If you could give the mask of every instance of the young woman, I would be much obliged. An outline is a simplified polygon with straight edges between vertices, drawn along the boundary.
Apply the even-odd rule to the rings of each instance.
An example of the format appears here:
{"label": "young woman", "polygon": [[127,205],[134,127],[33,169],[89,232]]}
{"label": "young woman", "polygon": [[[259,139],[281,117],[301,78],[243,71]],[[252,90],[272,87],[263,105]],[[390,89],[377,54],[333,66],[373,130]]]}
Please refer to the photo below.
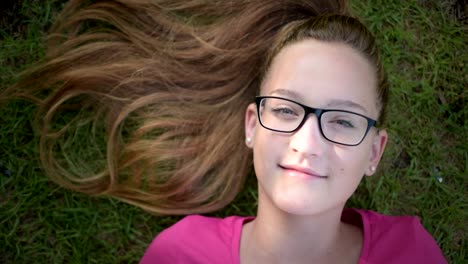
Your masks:
{"label": "young woman", "polygon": [[295,21],[283,26],[272,46],[257,97],[247,108],[245,116],[246,145],[253,150],[254,167],[258,182],[258,211],[256,217],[231,217],[224,219],[190,216],[160,234],[148,249],[141,263],[446,263],[436,243],[415,217],[391,217],[368,211],[352,209],[344,210],[345,203],[354,192],[363,176],[373,175],[382,156],[388,137],[386,131],[379,126],[386,103],[388,88],[372,35],[356,19],[339,15],[319,15],[308,19]]}
{"label": "young woman", "polygon": [[[372,36],[358,20],[348,16],[344,1],[223,1],[208,3],[201,1],[123,1],[100,1],[89,6],[79,1],[71,1],[53,29],[49,53],[44,62],[29,71],[17,85],[8,91],[37,99],[39,103],[41,160],[48,175],[63,186],[86,193],[110,195],[155,213],[166,214],[185,214],[213,211],[229,203],[238,192],[249,170],[252,160],[258,182],[258,211],[256,217],[231,217],[220,219],[193,215],[185,218],[156,237],[142,259],[141,263],[445,263],[444,257],[434,240],[414,217],[391,217],[369,211],[343,208],[347,200],[353,194],[364,175],[374,175],[387,141],[387,133],[382,127],[387,103],[388,87],[384,71]],[[105,148],[97,143],[101,138],[92,138],[88,153],[94,153],[89,163],[67,153],[70,142],[84,128],[91,135],[104,134]],[[63,124],[55,118],[64,112],[77,114]]]}

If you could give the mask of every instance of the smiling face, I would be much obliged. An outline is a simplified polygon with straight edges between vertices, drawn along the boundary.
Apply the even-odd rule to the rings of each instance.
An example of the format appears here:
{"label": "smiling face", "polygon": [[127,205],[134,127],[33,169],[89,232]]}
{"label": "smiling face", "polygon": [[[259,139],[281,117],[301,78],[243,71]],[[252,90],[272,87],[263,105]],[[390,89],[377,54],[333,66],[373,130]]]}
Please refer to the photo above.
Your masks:
{"label": "smiling face", "polygon": [[[314,114],[310,114],[301,128],[293,133],[284,133],[268,130],[260,125],[255,104],[250,104],[246,112],[246,137],[253,139],[246,144],[253,149],[255,171],[258,179],[260,204],[264,201],[269,201],[275,206],[285,212],[302,215],[316,214],[333,208],[342,207],[347,200],[355,191],[364,174],[372,175],[382,155],[387,138],[386,132],[382,130],[378,132],[376,128],[372,128],[362,143],[357,146],[345,146],[330,142],[321,135],[317,118]],[[364,57],[347,45],[338,43],[328,43],[310,39],[302,41],[286,46],[274,59],[261,88],[261,96],[276,96],[286,98],[314,108],[337,109],[352,111],[376,120],[379,114],[376,87],[376,77],[373,68]]]}

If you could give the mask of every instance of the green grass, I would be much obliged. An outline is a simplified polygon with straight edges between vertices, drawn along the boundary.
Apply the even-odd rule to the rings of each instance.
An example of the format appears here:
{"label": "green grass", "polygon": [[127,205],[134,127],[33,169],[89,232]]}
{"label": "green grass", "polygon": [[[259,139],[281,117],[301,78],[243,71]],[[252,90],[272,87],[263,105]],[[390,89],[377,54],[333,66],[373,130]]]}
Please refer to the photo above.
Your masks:
{"label": "green grass", "polygon": [[[393,1],[355,1],[353,7],[375,33],[380,43],[392,86],[388,128],[390,135],[390,142],[377,176],[365,179],[348,206],[371,209],[384,213],[418,215],[426,228],[436,239],[450,263],[467,263],[467,172],[468,163],[467,124],[467,75],[465,69],[467,61],[467,25],[457,20],[452,8],[455,1],[423,0]],[[0,108],[0,263],[136,263],[154,236],[180,218],[152,216],[139,209],[112,199],[91,197],[59,188],[48,180],[39,168],[36,135],[30,123],[36,107],[26,102],[17,101]],[[19,1],[14,10],[5,14],[16,19],[3,21],[0,30],[0,90],[14,82],[18,73],[43,55],[42,39],[63,1],[55,0]],[[245,189],[230,206],[215,214],[219,216],[255,214],[256,197],[255,178],[251,176]]]}

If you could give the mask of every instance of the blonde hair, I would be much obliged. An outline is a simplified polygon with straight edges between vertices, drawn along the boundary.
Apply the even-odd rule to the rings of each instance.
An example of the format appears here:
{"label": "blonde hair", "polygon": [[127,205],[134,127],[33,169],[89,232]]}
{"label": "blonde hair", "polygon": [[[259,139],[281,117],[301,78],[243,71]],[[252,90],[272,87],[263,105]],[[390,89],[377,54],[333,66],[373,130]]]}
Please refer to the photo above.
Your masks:
{"label": "blonde hair", "polygon": [[38,104],[37,122],[40,139],[40,158],[46,174],[61,186],[91,195],[108,195],[158,214],[182,214],[208,212],[221,208],[230,202],[239,191],[251,167],[251,153],[243,143],[243,128],[244,110],[257,93],[271,57],[276,53],[272,43],[280,47],[278,36],[289,25],[323,15],[347,13],[345,1],[275,0],[206,1],[198,0],[181,1],[171,0],[105,0],[90,4],[85,1],[72,0],[66,6],[52,28],[49,36],[47,56],[34,67],[25,72],[19,82],[5,92],[2,97],[20,96],[32,99]]}

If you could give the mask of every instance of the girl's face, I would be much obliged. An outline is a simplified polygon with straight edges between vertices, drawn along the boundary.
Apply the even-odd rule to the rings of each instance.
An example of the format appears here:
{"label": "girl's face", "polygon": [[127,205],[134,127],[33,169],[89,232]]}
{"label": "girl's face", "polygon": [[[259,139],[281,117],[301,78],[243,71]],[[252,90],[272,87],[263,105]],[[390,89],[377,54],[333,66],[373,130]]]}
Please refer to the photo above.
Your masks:
{"label": "girl's face", "polygon": [[[267,199],[280,209],[289,213],[301,215],[311,215],[342,206],[355,191],[363,175],[372,175],[380,160],[387,140],[387,135],[385,131],[372,128],[359,146],[345,146],[330,142],[323,137],[320,131],[316,114],[310,114],[301,128],[293,133],[284,133],[268,130],[260,125],[255,104],[250,104],[246,111],[246,137],[253,139],[245,143],[253,150],[255,171],[259,182],[259,199]],[[276,96],[286,98],[314,108],[335,109],[347,110],[361,114],[376,120],[378,116],[378,110],[375,73],[373,68],[363,56],[345,44],[327,43],[315,40],[306,40],[286,46],[275,58],[263,83],[261,91],[261,96]]]}

